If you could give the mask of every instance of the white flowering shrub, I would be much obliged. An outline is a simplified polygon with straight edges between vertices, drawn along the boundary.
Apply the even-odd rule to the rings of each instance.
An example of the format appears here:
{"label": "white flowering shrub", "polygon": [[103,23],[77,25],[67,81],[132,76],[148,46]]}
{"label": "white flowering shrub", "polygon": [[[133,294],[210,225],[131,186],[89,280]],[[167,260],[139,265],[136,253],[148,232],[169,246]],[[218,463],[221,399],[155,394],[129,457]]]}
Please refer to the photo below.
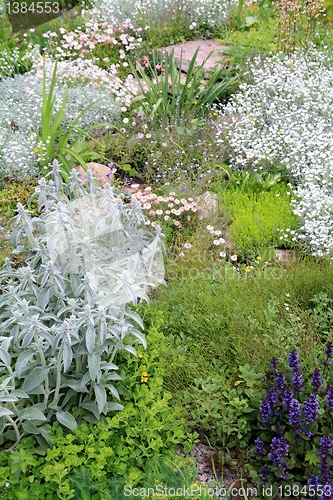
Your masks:
{"label": "white flowering shrub", "polygon": [[[0,121],[2,125],[0,129],[0,177],[16,175],[20,178],[27,176],[36,177],[39,173],[39,154],[37,144],[37,135],[41,126],[43,95],[43,71],[38,67],[36,71],[5,79],[0,82]],[[90,68],[90,62],[87,61],[89,72],[85,72],[86,64],[72,72],[72,67],[70,63],[60,63],[60,70],[54,93],[56,100],[54,113],[58,110],[61,105],[66,86],[66,76],[77,84],[68,88],[68,98],[65,115],[62,124],[72,124],[85,108],[94,102],[94,106],[88,112],[83,114],[77,124],[80,128],[84,129],[96,123],[102,122],[118,123],[120,115],[120,97],[115,94],[111,84],[103,89],[94,84],[99,75],[98,71],[94,74],[94,68]],[[48,74],[52,76],[54,65],[51,61],[47,67]],[[80,78],[85,78],[85,84]]]}
{"label": "white flowering shrub", "polygon": [[35,434],[41,444],[45,441],[50,445],[49,432],[45,425],[56,420],[67,429],[75,430],[82,417],[76,419],[75,408],[85,409],[84,418],[95,421],[122,407],[116,400],[120,399],[114,383],[122,378],[117,374],[117,352],[122,349],[136,356],[136,344],[146,345],[144,335],[137,327],[143,328],[142,319],[130,307],[140,299],[147,300],[148,287],[154,287],[163,282],[164,278],[162,235],[159,226],[154,230],[146,227],[140,202],[134,199],[126,206],[107,183],[104,189],[96,188],[92,175],[88,170],[86,181],[81,182],[74,170],[70,185],[62,184],[58,164],[54,160],[51,180],[48,184],[43,177],[36,191],[40,216],[32,218],[19,203],[11,240],[17,252],[28,251],[26,266],[13,270],[8,259],[0,274],[1,289],[0,302],[0,442],[7,444],[11,441],[19,442],[23,434]]}
{"label": "white flowering shrub", "polygon": [[148,8],[149,15],[157,19],[165,16],[167,12],[171,13],[175,5],[188,14],[192,21],[199,23],[205,23],[212,28],[225,25],[230,18],[231,12],[238,4],[238,0],[178,0],[177,2],[170,0],[140,0],[128,0],[125,2],[122,0],[96,0],[96,6],[94,13],[97,17],[102,16],[103,20],[114,22],[121,22],[128,18],[133,17],[139,10],[146,13]]}
{"label": "white flowering shrub", "polygon": [[4,78],[12,76],[18,74],[24,73],[30,70],[40,55],[39,50],[39,46],[34,46],[33,44],[29,44],[27,50],[23,51],[19,48],[21,47],[7,48],[0,52],[0,81]]}
{"label": "white flowering shrub", "polygon": [[280,165],[284,166],[292,183],[296,186],[294,190],[294,207],[300,221],[297,239],[316,255],[330,254],[333,249],[333,119],[332,111],[333,81],[332,56],[327,52],[321,52],[313,48],[306,53],[300,51],[293,56],[280,59],[278,55],[264,61],[257,59],[252,70],[253,79],[250,83],[241,83],[239,92],[235,94],[222,112],[226,117],[220,128],[220,142],[224,141],[224,132],[226,132],[230,149],[230,160],[234,169],[266,170]]}

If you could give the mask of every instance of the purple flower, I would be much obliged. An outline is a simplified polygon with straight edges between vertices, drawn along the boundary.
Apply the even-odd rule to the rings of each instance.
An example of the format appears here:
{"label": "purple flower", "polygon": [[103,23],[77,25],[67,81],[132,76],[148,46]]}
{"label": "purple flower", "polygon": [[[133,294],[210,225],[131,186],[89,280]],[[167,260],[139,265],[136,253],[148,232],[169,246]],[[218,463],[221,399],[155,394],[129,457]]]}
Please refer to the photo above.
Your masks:
{"label": "purple flower", "polygon": [[260,439],[256,439],[255,442],[256,446],[255,453],[258,454],[265,455],[265,451],[263,447],[264,442]]}
{"label": "purple flower", "polygon": [[111,177],[111,174],[112,174],[116,173],[117,169],[113,163],[111,161],[108,165],[108,166],[111,170],[111,173],[110,173],[106,175],[109,177]]}
{"label": "purple flower", "polygon": [[302,375],[298,372],[295,372],[292,378],[292,382],[295,388],[295,390],[298,394],[300,392],[303,385],[303,379]]}
{"label": "purple flower", "polygon": [[282,372],[277,372],[276,383],[276,387],[279,391],[283,392],[285,389],[285,380],[284,376]]}
{"label": "purple flower", "polygon": [[333,409],[333,386],[330,386],[328,389],[327,394],[325,400],[327,407]]}
{"label": "purple flower", "polygon": [[314,371],[312,378],[312,385],[315,391],[315,392],[319,390],[323,382],[321,376],[320,370],[317,367]]}
{"label": "purple flower", "polygon": [[298,372],[300,369],[299,361],[298,358],[298,354],[295,348],[290,352],[289,358],[289,362],[288,364],[292,369],[292,373]]}
{"label": "purple flower", "polygon": [[283,398],[283,402],[286,409],[289,410],[291,406],[291,404],[294,398],[292,390],[290,388],[286,388],[288,389],[284,392]]}
{"label": "purple flower", "polygon": [[[308,482],[310,486],[312,486],[311,490],[309,491],[313,492],[313,491],[317,492],[317,488],[320,484],[320,482],[318,476],[313,476],[309,478]],[[318,496],[311,496],[312,499],[318,500]]]}
{"label": "purple flower", "polygon": [[263,466],[261,471],[260,476],[262,480],[262,484],[263,484],[268,481],[269,477],[269,470],[268,466]]}
{"label": "purple flower", "polygon": [[260,406],[261,410],[261,416],[263,421],[269,423],[270,423],[273,416],[278,414],[277,405],[278,400],[277,397],[276,393],[274,390],[274,386],[272,386],[267,393],[266,396],[262,402]]}
{"label": "purple flower", "polygon": [[273,369],[273,373],[276,373],[276,369],[278,366],[278,361],[276,357],[273,357],[271,361],[271,365]]}
{"label": "purple flower", "polygon": [[300,403],[294,398],[293,398],[290,403],[289,408],[289,425],[294,428],[295,432],[301,432],[302,430],[302,424],[301,407]]}
{"label": "purple flower", "polygon": [[323,437],[320,442],[320,450],[319,455],[320,455],[324,458],[326,457],[329,452],[330,447],[332,446],[332,442],[331,438],[327,435]]}
{"label": "purple flower", "polygon": [[[317,419],[319,410],[319,404],[317,399],[317,395],[316,395],[311,394],[304,402],[304,406],[302,410],[304,417],[305,422],[308,426],[311,422],[313,422]],[[309,437],[313,434],[309,431],[304,429],[304,433]]]}
{"label": "purple flower", "polygon": [[325,366],[330,364],[329,358],[332,358],[333,356],[332,342],[330,340],[327,344],[324,352],[326,356],[326,361],[325,359],[324,364]]}
{"label": "purple flower", "polygon": [[282,472],[280,477],[284,479],[286,476],[285,472],[287,468],[288,468],[286,464],[286,460],[288,460],[288,445],[286,440],[284,436],[278,437],[280,438],[274,437],[272,440],[270,447],[271,451],[268,456],[271,461],[277,466],[282,468],[283,472]]}

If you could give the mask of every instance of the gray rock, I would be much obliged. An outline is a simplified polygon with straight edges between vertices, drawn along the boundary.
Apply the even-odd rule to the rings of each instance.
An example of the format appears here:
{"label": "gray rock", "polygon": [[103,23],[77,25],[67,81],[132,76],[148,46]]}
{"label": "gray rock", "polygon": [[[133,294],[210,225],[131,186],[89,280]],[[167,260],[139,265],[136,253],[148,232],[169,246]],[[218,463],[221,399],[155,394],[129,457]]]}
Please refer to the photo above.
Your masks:
{"label": "gray rock", "polygon": [[[103,188],[107,182],[108,183],[113,184],[114,180],[114,174],[112,174],[110,168],[102,164],[100,164],[95,162],[87,163],[88,168],[96,179],[99,186]],[[74,165],[73,168],[78,172],[80,180],[84,180],[86,177],[86,173],[81,165]]]}
{"label": "gray rock", "polygon": [[218,215],[218,195],[209,191],[206,191],[195,199],[196,203],[200,206],[200,215],[205,219],[212,217],[214,217]]}

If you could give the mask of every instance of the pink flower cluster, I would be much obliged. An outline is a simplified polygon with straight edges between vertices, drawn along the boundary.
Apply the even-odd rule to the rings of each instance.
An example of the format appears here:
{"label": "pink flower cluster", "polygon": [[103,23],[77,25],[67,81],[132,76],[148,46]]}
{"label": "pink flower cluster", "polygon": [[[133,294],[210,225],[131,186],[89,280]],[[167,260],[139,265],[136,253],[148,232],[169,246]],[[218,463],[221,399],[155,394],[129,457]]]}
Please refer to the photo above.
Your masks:
{"label": "pink flower cluster", "polygon": [[[139,33],[142,29],[136,28],[131,24],[125,22],[123,28],[117,25],[105,23],[93,23],[87,22],[85,25],[86,28],[84,33],[79,27],[77,30],[69,32],[63,28],[60,28],[61,38],[57,50],[62,57],[76,57],[79,53],[86,54],[100,44],[108,44],[118,47],[120,60],[125,58],[125,51],[130,51],[140,46],[141,39]],[[50,31],[44,34],[47,39],[54,35]],[[125,32],[124,29],[130,29],[135,36]]]}
{"label": "pink flower cluster", "polygon": [[[178,217],[186,214],[186,220],[191,222],[192,214],[197,212],[201,209],[191,197],[187,198],[178,199],[175,192],[170,192],[168,196],[159,196],[152,192],[152,188],[148,186],[142,191],[140,190],[133,194],[131,198],[135,198],[141,202],[143,207],[143,210],[147,212],[149,217],[163,217],[164,221],[169,221],[177,227],[181,228],[182,224]],[[159,221],[147,219],[146,224],[155,227]],[[132,187],[136,189],[140,186],[134,184]]]}

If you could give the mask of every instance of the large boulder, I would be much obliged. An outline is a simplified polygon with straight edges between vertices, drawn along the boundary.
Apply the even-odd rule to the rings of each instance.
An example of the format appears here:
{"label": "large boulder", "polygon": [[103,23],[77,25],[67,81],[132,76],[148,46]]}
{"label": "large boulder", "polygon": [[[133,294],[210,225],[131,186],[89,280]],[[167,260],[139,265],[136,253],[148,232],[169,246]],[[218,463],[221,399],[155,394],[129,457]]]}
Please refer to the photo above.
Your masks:
{"label": "large boulder", "polygon": [[[107,182],[108,183],[113,184],[114,180],[114,174],[111,173],[111,169],[107,166],[94,162],[87,163],[88,168],[96,179],[99,186],[103,188]],[[81,165],[74,165],[73,167],[77,172],[81,180],[84,180],[86,177],[86,173]]]}

